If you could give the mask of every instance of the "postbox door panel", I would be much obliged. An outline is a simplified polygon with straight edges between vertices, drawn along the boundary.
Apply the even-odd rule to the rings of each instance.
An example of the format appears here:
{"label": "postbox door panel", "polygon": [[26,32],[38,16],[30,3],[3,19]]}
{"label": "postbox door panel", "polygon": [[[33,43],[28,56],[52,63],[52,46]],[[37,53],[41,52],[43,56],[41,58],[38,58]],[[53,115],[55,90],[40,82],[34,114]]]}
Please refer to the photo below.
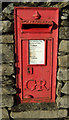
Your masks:
{"label": "postbox door panel", "polygon": [[22,74],[23,78],[23,98],[44,98],[51,99],[52,95],[51,97],[52,88],[51,83],[52,85],[52,52],[53,39],[49,39],[45,40],[22,40],[22,66],[23,70]]}

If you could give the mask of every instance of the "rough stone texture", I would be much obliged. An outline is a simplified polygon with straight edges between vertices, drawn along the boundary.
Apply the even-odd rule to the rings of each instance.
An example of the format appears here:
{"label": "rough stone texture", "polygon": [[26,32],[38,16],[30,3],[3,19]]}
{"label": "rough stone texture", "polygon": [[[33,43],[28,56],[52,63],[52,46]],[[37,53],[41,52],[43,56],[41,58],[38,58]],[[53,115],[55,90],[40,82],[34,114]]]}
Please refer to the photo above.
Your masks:
{"label": "rough stone texture", "polygon": [[12,107],[14,104],[14,100],[12,95],[2,95],[2,107]]}
{"label": "rough stone texture", "polygon": [[69,53],[68,55],[60,56],[58,58],[58,65],[61,66],[65,67],[69,67]]}
{"label": "rough stone texture", "polygon": [[67,81],[63,87],[61,91],[61,92],[69,95],[69,81]]}
{"label": "rough stone texture", "polygon": [[57,108],[57,107],[56,103],[48,103],[42,102],[44,103],[25,103],[16,105],[12,107],[12,111],[15,112],[19,112],[24,111],[22,112],[27,111],[29,111],[32,110],[30,111],[35,110],[33,111],[38,110],[53,110],[51,109],[56,110]]}
{"label": "rough stone texture", "polygon": [[12,76],[0,76],[0,84],[2,87],[7,86],[15,87],[14,86],[15,82],[16,84],[16,79]]}
{"label": "rough stone texture", "polygon": [[60,27],[59,32],[59,39],[69,39],[69,27]]}
{"label": "rough stone texture", "polygon": [[0,108],[0,120],[2,117],[2,108]]}
{"label": "rough stone texture", "polygon": [[61,22],[61,26],[69,27],[69,21],[65,20]]}
{"label": "rough stone texture", "polygon": [[9,118],[8,110],[4,108],[2,110],[2,116],[3,120],[4,118],[8,119],[6,118],[10,119]]}
{"label": "rough stone texture", "polygon": [[69,3],[67,2],[59,2],[54,5],[52,6],[54,7],[58,7],[60,10],[68,5],[69,5]]}
{"label": "rough stone texture", "polygon": [[61,16],[62,21],[63,20],[67,20],[68,16]]}
{"label": "rough stone texture", "polygon": [[0,43],[14,43],[14,40],[13,35],[8,34],[10,35],[7,34],[5,35],[1,35],[0,38]]}
{"label": "rough stone texture", "polygon": [[64,52],[60,51],[59,53],[58,51],[58,56],[61,56],[66,55],[66,52]]}
{"label": "rough stone texture", "polygon": [[60,42],[59,49],[59,51],[68,52],[69,52],[69,41],[63,40]]}
{"label": "rough stone texture", "polygon": [[68,19],[69,14],[64,12],[62,12],[61,19],[64,20]]}
{"label": "rough stone texture", "polygon": [[1,65],[0,63],[0,68],[2,65],[2,74],[0,70],[0,75],[9,75],[14,74],[14,66],[11,62],[10,64],[3,64]]}
{"label": "rough stone texture", "polygon": [[69,108],[69,96],[66,95],[62,97],[58,97],[56,100],[58,108]]}
{"label": "rough stone texture", "polygon": [[0,13],[0,22],[2,19],[2,13]]}
{"label": "rough stone texture", "polygon": [[14,14],[13,16],[14,12],[14,4],[12,3],[10,4],[5,8],[4,9],[2,12],[3,16],[4,16],[9,19],[12,20],[14,19]]}
{"label": "rough stone texture", "polygon": [[58,81],[57,86],[56,92],[57,96],[61,96],[61,92],[62,84],[63,83],[59,82]]}
{"label": "rough stone texture", "polygon": [[67,18],[67,16],[61,16],[61,17],[62,20],[66,20]]}
{"label": "rough stone texture", "polygon": [[2,51],[0,51],[0,54],[2,54],[2,63],[5,63],[14,62],[14,45],[10,44],[9,45],[7,44],[0,44],[1,47],[2,45]]}
{"label": "rough stone texture", "polygon": [[2,89],[2,93],[0,94],[16,94],[16,90],[11,86],[5,86],[1,88],[0,89]]}
{"label": "rough stone texture", "polygon": [[62,10],[62,13],[67,13],[69,16],[69,9],[65,8]]}
{"label": "rough stone texture", "polygon": [[57,118],[66,117],[67,115],[67,110],[55,110],[57,111],[51,110],[53,111],[34,111],[20,112],[11,112],[11,117],[14,118]]}
{"label": "rough stone texture", "polygon": [[[1,32],[2,30],[2,33],[12,33],[13,31],[13,23],[8,20],[4,21],[2,21],[2,26],[0,28],[0,34]],[[1,24],[1,20],[0,22]]]}
{"label": "rough stone texture", "polygon": [[64,81],[69,80],[69,69],[63,68],[59,68],[58,71],[57,75],[57,79],[61,81],[62,79]]}
{"label": "rough stone texture", "polygon": [[65,118],[63,119],[65,120],[69,120],[69,116]]}

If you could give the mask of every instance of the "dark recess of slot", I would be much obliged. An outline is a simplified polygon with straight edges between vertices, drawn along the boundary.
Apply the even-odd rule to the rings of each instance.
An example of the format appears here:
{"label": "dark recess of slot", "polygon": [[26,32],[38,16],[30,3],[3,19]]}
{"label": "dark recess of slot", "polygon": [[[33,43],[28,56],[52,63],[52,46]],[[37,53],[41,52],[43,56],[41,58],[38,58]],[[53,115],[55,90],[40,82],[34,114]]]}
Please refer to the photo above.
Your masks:
{"label": "dark recess of slot", "polygon": [[23,24],[22,27],[22,29],[26,29],[37,28],[48,28],[52,25],[46,24],[48,25],[42,24],[44,25],[38,24]]}
{"label": "dark recess of slot", "polygon": [[33,67],[32,69],[32,75],[33,73]]}

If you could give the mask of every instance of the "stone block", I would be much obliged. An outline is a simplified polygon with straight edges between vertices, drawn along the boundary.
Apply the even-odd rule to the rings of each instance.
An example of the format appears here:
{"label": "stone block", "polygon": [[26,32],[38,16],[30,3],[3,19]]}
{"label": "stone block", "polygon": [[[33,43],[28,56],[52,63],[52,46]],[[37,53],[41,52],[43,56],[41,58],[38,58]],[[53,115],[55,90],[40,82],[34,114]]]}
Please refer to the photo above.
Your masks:
{"label": "stone block", "polygon": [[69,96],[65,95],[62,97],[57,97],[56,101],[57,103],[58,108],[69,108]]}
{"label": "stone block", "polygon": [[8,117],[8,120],[9,120],[9,117],[8,110],[4,108],[2,110],[2,119],[7,119]]}
{"label": "stone block", "polygon": [[2,91],[0,94],[5,94],[3,95],[7,94],[10,95],[8,94],[13,94],[11,95],[16,94],[16,90],[11,86],[5,86],[1,88],[0,87],[1,90],[0,91]]}
{"label": "stone block", "polygon": [[14,65],[11,63],[7,64],[0,64],[0,68],[2,69],[2,73],[0,69],[0,75],[9,75],[14,74]]}
{"label": "stone block", "polygon": [[51,111],[52,109],[55,110],[57,109],[57,104],[55,103],[47,103],[44,102],[40,103],[24,103],[16,105],[12,107],[12,111],[16,112],[20,112],[24,111],[22,112],[27,111],[31,111],[34,110],[32,111],[39,110],[46,110]]}
{"label": "stone block", "polygon": [[68,116],[67,115],[67,110],[66,109],[64,110],[60,109],[62,110],[57,110],[53,111],[55,110],[49,111],[38,110],[40,111],[36,110],[37,111],[31,111],[19,112],[11,112],[11,117],[14,118],[49,118],[47,119],[52,118],[60,118]]}
{"label": "stone block", "polygon": [[16,79],[11,76],[0,76],[0,84],[2,87],[9,86],[15,86],[16,80]]}
{"label": "stone block", "polygon": [[13,22],[11,22],[8,20],[4,21],[1,22],[0,20],[1,27],[0,28],[0,34],[1,32],[4,33],[12,33],[13,31]]}
{"label": "stone block", "polygon": [[0,13],[0,22],[2,19],[2,13]]}
{"label": "stone block", "polygon": [[69,9],[65,8],[62,10],[62,13],[67,13],[69,16]]}
{"label": "stone block", "polygon": [[67,16],[61,16],[62,21],[63,20],[67,20]]}
{"label": "stone block", "polygon": [[56,92],[57,96],[61,96],[61,92],[62,84],[63,83],[59,82],[58,81],[57,86]]}
{"label": "stone block", "polygon": [[2,117],[2,108],[0,108],[0,120]]}
{"label": "stone block", "polygon": [[59,51],[58,54],[58,56],[62,56],[67,54],[66,53],[61,51]]}
{"label": "stone block", "polygon": [[13,35],[8,34],[10,35],[7,34],[5,35],[0,35],[0,43],[14,43],[14,40]]}
{"label": "stone block", "polygon": [[59,32],[59,39],[69,39],[69,27],[60,27]]}
{"label": "stone block", "polygon": [[69,115],[65,118],[63,119],[65,120],[69,120]]}
{"label": "stone block", "polygon": [[68,27],[69,27],[69,21],[65,20],[64,19],[61,23],[61,26]]}
{"label": "stone block", "polygon": [[0,49],[2,45],[2,50],[0,51],[0,55],[2,55],[2,61],[0,62],[5,63],[14,62],[15,61],[14,58],[14,45],[10,44],[9,45],[7,44],[0,44]]}
{"label": "stone block", "polygon": [[62,40],[59,45],[59,51],[65,52],[69,52],[69,41],[63,40]]}
{"label": "stone block", "polygon": [[61,17],[62,20],[64,20],[68,19],[68,13],[62,12]]}
{"label": "stone block", "polygon": [[4,16],[9,19],[12,20],[14,19],[14,3],[10,3],[7,7],[6,6],[2,12],[3,16]]}
{"label": "stone block", "polygon": [[14,99],[12,95],[2,95],[2,107],[12,107],[14,104]]}
{"label": "stone block", "polygon": [[69,53],[68,55],[60,56],[58,56],[58,66],[67,67],[69,67]]}
{"label": "stone block", "polygon": [[53,4],[52,7],[56,7],[60,9],[65,7],[69,4],[65,2],[60,3],[59,1],[58,4],[57,2],[54,6]]}
{"label": "stone block", "polygon": [[61,91],[61,92],[69,95],[69,81],[67,81],[63,87]]}
{"label": "stone block", "polygon": [[57,74],[57,79],[61,81],[61,80],[65,81],[69,80],[69,69],[65,68],[59,68]]}

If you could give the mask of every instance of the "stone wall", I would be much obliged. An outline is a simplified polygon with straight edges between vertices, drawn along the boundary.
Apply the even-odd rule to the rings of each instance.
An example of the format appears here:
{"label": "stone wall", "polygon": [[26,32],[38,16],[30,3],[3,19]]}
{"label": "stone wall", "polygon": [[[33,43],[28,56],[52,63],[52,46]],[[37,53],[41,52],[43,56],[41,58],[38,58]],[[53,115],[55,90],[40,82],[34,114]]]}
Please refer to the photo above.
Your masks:
{"label": "stone wall", "polygon": [[[59,3],[55,2],[49,3],[50,2],[40,3],[29,3],[23,2],[25,3],[4,3],[2,4],[3,8],[2,9],[2,13],[0,17],[0,23],[2,18],[2,25],[0,28],[0,34],[2,30],[2,35],[0,35],[0,42],[0,46],[2,46],[2,51],[0,51],[0,56],[2,53],[2,63],[0,63],[0,67],[2,64],[2,73],[0,72],[0,79],[2,74],[2,82],[0,80],[0,82],[2,86],[2,94],[1,92],[2,98],[2,105],[0,106],[0,110],[2,110],[2,119],[7,119],[11,120],[13,117],[13,120],[15,120],[15,118],[23,118],[35,118],[36,115],[36,118],[42,118],[50,120],[49,119],[49,118],[56,119],[68,120],[69,110],[69,86],[68,88],[69,84],[69,46],[69,20],[68,22],[69,16],[69,12],[68,5],[69,3]],[[53,106],[49,108],[48,107],[50,106],[43,104],[35,105],[37,104],[28,104],[21,106],[20,104],[20,108],[17,106],[15,106],[14,96],[16,93],[16,85],[15,68],[15,56],[14,52],[15,48],[14,35],[14,6],[20,6],[25,7],[23,6],[36,7],[58,7],[60,11],[59,22],[59,37],[58,44],[59,42],[58,49],[58,64],[57,75],[57,79],[56,99],[57,109],[55,106],[55,110]],[[41,108],[45,108],[47,107],[48,109],[45,110]],[[19,111],[15,110],[15,108],[19,110]],[[40,109],[35,109],[38,107]],[[43,105],[42,106],[42,107],[39,106]],[[25,108],[23,109],[21,108]],[[36,110],[38,111],[35,111]]]}

